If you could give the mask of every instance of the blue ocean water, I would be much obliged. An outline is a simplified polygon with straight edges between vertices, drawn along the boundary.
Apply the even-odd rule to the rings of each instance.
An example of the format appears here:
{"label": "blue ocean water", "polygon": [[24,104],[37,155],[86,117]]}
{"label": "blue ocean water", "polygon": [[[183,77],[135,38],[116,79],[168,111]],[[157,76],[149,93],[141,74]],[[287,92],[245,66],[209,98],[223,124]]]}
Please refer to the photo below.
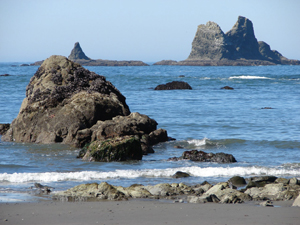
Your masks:
{"label": "blue ocean water", "polygon": [[[104,76],[117,87],[125,97],[131,111],[145,114],[154,119],[158,122],[158,128],[166,129],[169,135],[177,140],[154,146],[155,153],[147,155],[140,161],[103,163],[95,162],[85,162],[76,158],[79,149],[60,144],[45,145],[24,143],[0,142],[0,201],[8,201],[7,196],[18,193],[28,193],[35,182],[54,187],[56,191],[66,189],[82,183],[106,181],[111,184],[126,186],[137,183],[147,185],[151,185],[164,182],[173,183],[183,182],[190,185],[200,183],[206,180],[212,183],[228,180],[232,176],[238,175],[246,177],[261,175],[274,175],[280,177],[300,177],[300,66],[268,66],[242,67],[154,66],[142,67],[85,67],[88,69]],[[8,74],[12,76],[0,76],[0,123],[10,123],[17,115],[25,95],[26,87],[38,66],[20,67],[20,63],[0,63],[0,74]],[[231,164],[203,163],[187,161],[167,162],[168,158],[181,155],[186,149],[196,149],[214,153],[221,152],[232,154],[238,162]],[[179,90],[157,91],[153,89],[158,85],[177,80],[189,83],[193,90]],[[178,170],[190,173],[192,177],[181,179],[175,179],[171,177]],[[230,86],[235,90],[223,90],[223,86]],[[180,144],[184,149],[174,148]]]}

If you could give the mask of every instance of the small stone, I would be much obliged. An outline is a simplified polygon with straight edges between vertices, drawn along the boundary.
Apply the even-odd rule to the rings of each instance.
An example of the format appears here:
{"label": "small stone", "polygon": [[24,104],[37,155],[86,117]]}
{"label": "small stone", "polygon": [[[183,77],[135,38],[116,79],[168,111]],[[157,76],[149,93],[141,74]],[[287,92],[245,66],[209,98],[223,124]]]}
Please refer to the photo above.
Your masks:
{"label": "small stone", "polygon": [[261,201],[260,205],[266,207],[274,207],[271,201],[269,200],[266,201],[262,202]]}

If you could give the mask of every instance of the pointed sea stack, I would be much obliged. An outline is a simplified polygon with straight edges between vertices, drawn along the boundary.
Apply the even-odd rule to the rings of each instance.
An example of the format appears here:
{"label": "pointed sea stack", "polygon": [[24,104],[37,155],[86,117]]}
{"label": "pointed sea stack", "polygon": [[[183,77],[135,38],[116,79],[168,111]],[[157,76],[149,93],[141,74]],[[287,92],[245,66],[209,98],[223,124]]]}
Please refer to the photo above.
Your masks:
{"label": "pointed sea stack", "polygon": [[73,49],[72,50],[68,58],[68,59],[73,61],[76,60],[90,60],[90,58],[86,56],[81,47],[80,46],[79,42],[76,42]]}
{"label": "pointed sea stack", "polygon": [[[90,58],[86,56],[81,47],[79,43],[80,42],[76,42],[68,58],[68,59],[81,65],[82,66],[147,66],[149,65],[141,61],[130,60],[126,61],[108,60],[97,59],[95,60]],[[31,64],[29,65],[34,66],[40,65],[44,62],[43,61],[39,61]]]}
{"label": "pointed sea stack", "polygon": [[262,56],[259,51],[259,47],[258,42],[255,36],[252,22],[248,19],[244,17],[240,16],[239,15],[238,20],[230,31],[226,33],[227,39],[230,44],[231,42],[233,47],[231,50],[230,54],[230,58],[226,57],[229,59],[244,59],[265,60]]}

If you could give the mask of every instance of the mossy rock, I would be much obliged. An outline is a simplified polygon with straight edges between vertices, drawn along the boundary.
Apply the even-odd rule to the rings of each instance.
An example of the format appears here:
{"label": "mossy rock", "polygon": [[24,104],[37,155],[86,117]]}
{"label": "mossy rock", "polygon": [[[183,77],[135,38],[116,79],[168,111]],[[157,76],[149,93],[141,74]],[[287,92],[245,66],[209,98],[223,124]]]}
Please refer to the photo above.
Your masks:
{"label": "mossy rock", "polygon": [[103,141],[95,141],[91,143],[88,147],[83,159],[84,160],[103,162],[119,161],[134,160],[141,160],[143,155],[141,144],[138,138],[134,136],[125,136],[121,137],[118,137],[110,139],[107,139]]}
{"label": "mossy rock", "polygon": [[231,177],[228,181],[232,183],[233,185],[238,186],[242,186],[246,185],[246,181],[243,177],[237,176],[233,176],[235,177]]}

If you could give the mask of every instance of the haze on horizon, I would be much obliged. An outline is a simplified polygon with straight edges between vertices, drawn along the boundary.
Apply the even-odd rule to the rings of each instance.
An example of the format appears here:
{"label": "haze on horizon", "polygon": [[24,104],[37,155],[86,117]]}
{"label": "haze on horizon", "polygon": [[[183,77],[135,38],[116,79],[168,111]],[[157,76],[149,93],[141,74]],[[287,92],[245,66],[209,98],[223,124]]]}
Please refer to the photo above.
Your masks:
{"label": "haze on horizon", "polygon": [[225,33],[231,29],[240,15],[248,18],[253,22],[255,35],[258,41],[264,41],[270,45],[271,49],[279,51],[282,55],[290,59],[300,59],[300,47],[299,43],[300,27],[299,0],[254,0],[250,1],[230,0],[212,0],[208,1],[200,0],[112,0],[108,1],[100,0],[0,0],[0,26],[1,30],[0,43],[0,62],[33,62],[46,59],[52,55],[62,55],[68,57],[73,47],[75,42],[79,42],[86,55],[93,59],[126,60],[140,60],[146,62],[156,62],[164,59],[183,60],[187,58],[191,50],[191,45],[198,25],[212,21],[217,23]]}

